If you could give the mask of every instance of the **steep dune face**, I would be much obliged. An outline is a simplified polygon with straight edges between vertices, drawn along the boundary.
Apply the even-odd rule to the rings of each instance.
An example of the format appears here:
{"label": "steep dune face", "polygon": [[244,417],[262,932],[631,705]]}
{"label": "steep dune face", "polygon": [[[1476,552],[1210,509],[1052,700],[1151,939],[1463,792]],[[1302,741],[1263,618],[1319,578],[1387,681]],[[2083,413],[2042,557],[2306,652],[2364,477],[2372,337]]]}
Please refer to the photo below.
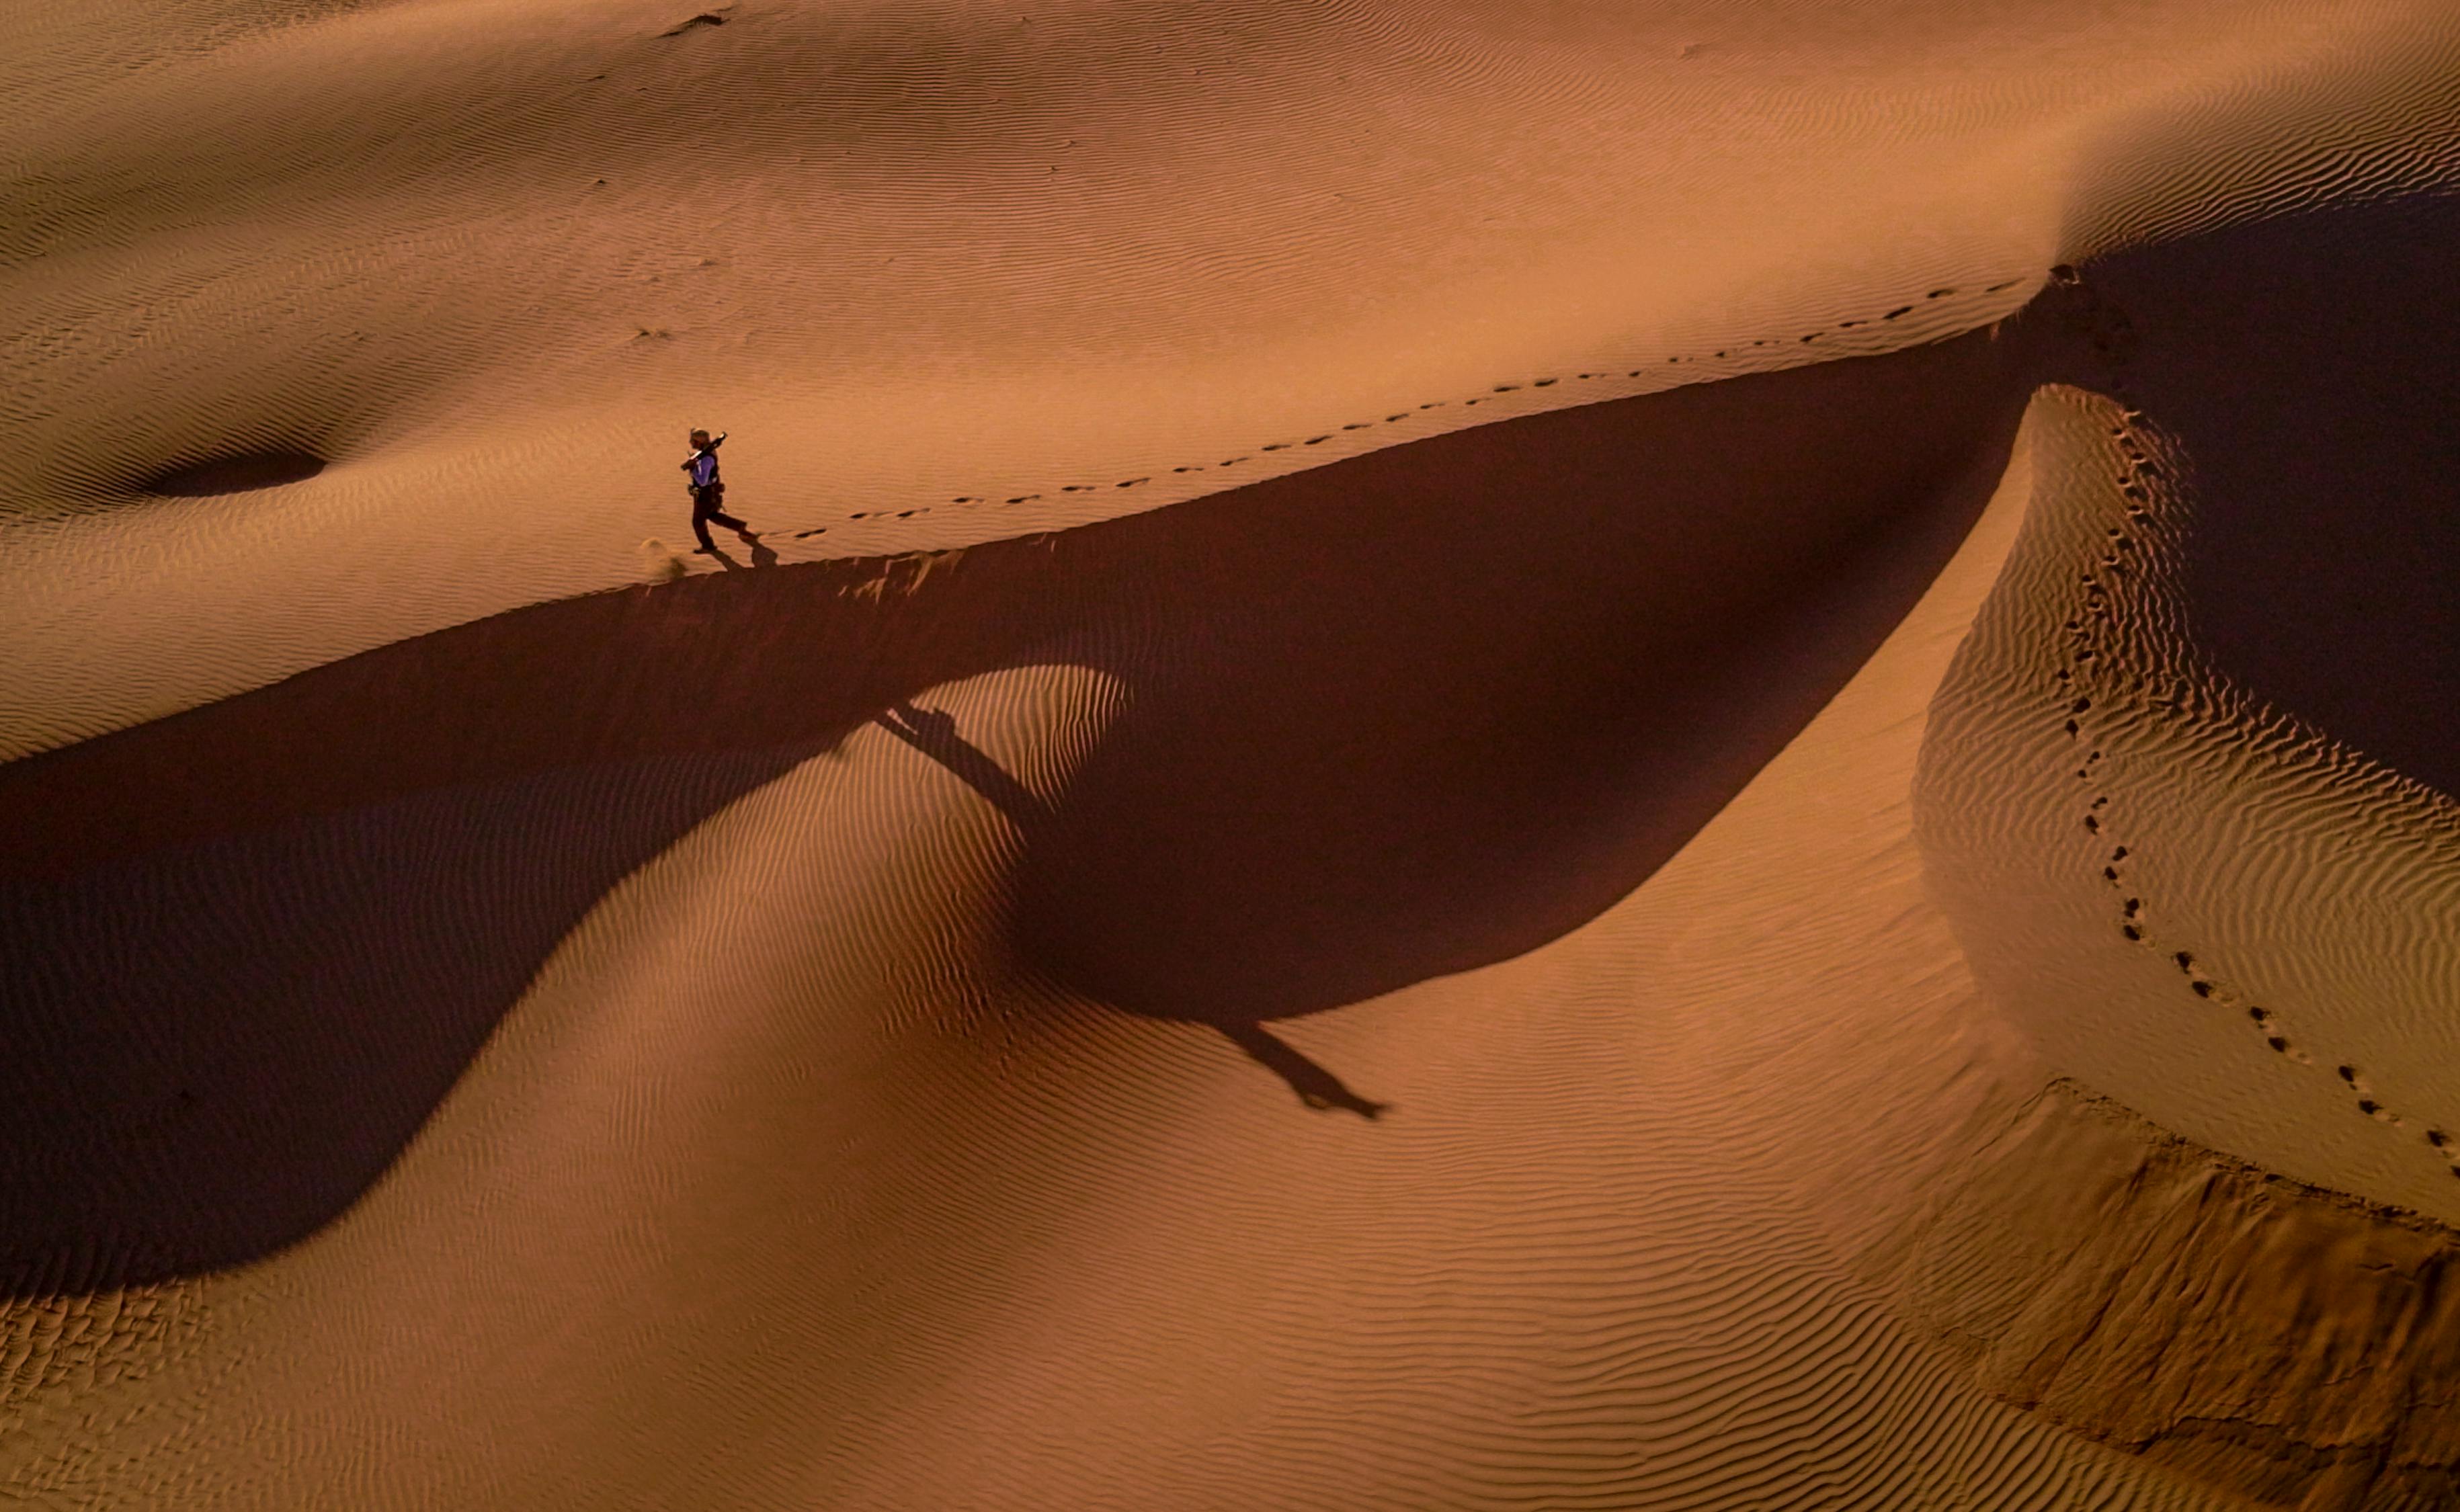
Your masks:
{"label": "steep dune face", "polygon": [[[2454,925],[2448,412],[2460,22],[2442,0],[2050,5],[880,5],[527,0],[81,0],[26,18],[0,68],[0,1494],[41,1506],[1775,1507],[2419,1507],[2451,1499]],[[730,428],[729,483],[766,538],[685,558],[672,443],[690,423]]]}
{"label": "steep dune face", "polygon": [[[12,1290],[76,1291],[251,1260],[329,1220],[388,1164],[555,945],[605,891],[707,816],[878,721],[999,805],[1023,847],[1012,887],[1024,962],[1078,993],[1139,1013],[1215,1023],[1318,1096],[1325,1082],[1258,1026],[1523,954],[1597,914],[1670,856],[1858,666],[1962,534],[1997,477],[2024,394],[2018,342],[1983,332],[1945,346],[1488,426],[1059,537],[985,547],[947,562],[781,567],[541,606],[364,655],[214,706],[0,768],[0,807],[19,872],[5,891],[15,1014],[48,1054],[11,1062],[6,1130],[23,1158],[0,1201]],[[911,699],[966,676],[1054,660],[1100,671],[1126,705],[1060,800],[1041,799]],[[1921,416],[1919,444],[1878,443]]]}
{"label": "steep dune face", "polygon": [[[2072,388],[2042,402],[2035,496],[2025,536],[1938,700],[1917,794],[1926,857],[1967,954],[1996,1000],[2086,1096],[2050,1093],[1956,1181],[1928,1246],[1950,1256],[1914,1289],[1998,1389],[2096,1435],[2170,1456],[2253,1494],[2348,1506],[2438,1505],[2450,1496],[2453,1326],[2444,1305],[2460,1197],[2460,1108],[2449,1007],[2460,975],[2460,883],[2452,790],[2451,509],[2449,262],[2460,240],[2450,200],[2428,198],[2303,214],[2088,264],[2074,286],[2045,298],[2072,332]],[[2063,1167],[2075,1204],[2061,1222],[2038,1208]]]}
{"label": "steep dune face", "polygon": [[2302,1180],[2457,1219],[2460,1110],[2448,1004],[2460,981],[2460,872],[2452,871],[2450,625],[2460,606],[2435,564],[2450,542],[2448,336],[2440,270],[2460,240],[2449,200],[2332,212],[2237,231],[2087,268],[2075,304],[2114,397],[2062,400],[2057,453],[2029,540],[1942,698],[1924,808],[1947,898],[1973,935],[1972,951],[2030,1027],[2081,1080],[2177,1131]]}
{"label": "steep dune face", "polygon": [[1029,827],[1019,924],[1029,957],[1076,990],[1141,1012],[1231,1023],[1325,1009],[1522,954],[1596,915],[1670,856],[1860,663],[1961,535],[1998,479],[2024,399],[2021,341],[1992,330],[1935,347],[1570,410],[1437,439],[1245,491],[1168,525],[1171,568],[1122,567],[1123,580],[1159,580],[1135,614],[1129,657],[1101,656],[1131,686],[1133,699],[1050,821]]}
{"label": "steep dune face", "polygon": [[[51,1502],[646,1506],[711,1500],[745,1504],[1510,1506],[1567,1496],[1616,1505],[2224,1505],[2188,1481],[1990,1400],[1857,1278],[1839,1250],[1872,1242],[2023,1065],[1977,1005],[1923,890],[1901,808],[1867,800],[1908,782],[1926,700],[2004,548],[2024,489],[2002,490],[1978,536],[1907,617],[2007,452],[2004,346],[1983,336],[1958,346],[1706,389],[1662,431],[1646,399],[1602,433],[1637,435],[1633,465],[1660,469],[1676,437],[1738,414],[1879,419],[1908,393],[1965,420],[1964,443],[1881,467],[1809,597],[1769,580],[1635,577],[1648,623],[1774,597],[1767,656],[1719,672],[1780,754],[1664,866],[1648,849],[1671,820],[1625,830],[1625,895],[1535,949],[1263,1030],[1340,1087],[1284,1086],[1246,1040],[1088,998],[1038,958],[1026,922],[1038,836],[1016,816],[1107,803],[1101,755],[1220,634],[1214,570],[1248,566],[1195,508],[866,580],[787,567],[633,594],[685,632],[758,600],[743,624],[795,623],[790,605],[822,583],[822,614],[881,615],[818,680],[893,665],[903,635],[930,650],[879,692],[880,714],[682,833],[578,921],[385,1179],[304,1243],[232,1272],[13,1304],[6,1483]],[[1564,746],[1543,726],[1493,788],[1425,794],[1438,833],[1461,806],[1664,799],[1684,768],[1644,741]],[[1403,555],[1471,577],[1498,516],[1521,527],[1597,501],[1559,493],[1458,512],[1468,563],[1410,506],[1408,549],[1324,556],[1294,529],[1288,565],[1403,573]],[[1705,674],[1606,657],[1569,602],[1571,638],[1537,663],[1615,680]],[[1496,911],[1547,919],[1578,887],[1496,867],[1483,889]],[[1032,635],[1101,598],[1042,590],[1120,583],[1110,632]],[[1302,693],[1342,679],[1303,638],[1262,667]],[[563,605],[491,622],[470,684]],[[1285,808],[1339,817],[1341,766],[1287,781]],[[992,627],[1024,620],[1013,653],[930,639],[934,627]],[[1282,502],[1379,513],[1293,477]],[[1658,784],[1614,784],[1579,769],[1604,753]],[[1420,634],[1451,645],[1447,602],[1427,598]],[[193,718],[279,707],[281,686]],[[1570,768],[1527,794],[1543,749]]]}

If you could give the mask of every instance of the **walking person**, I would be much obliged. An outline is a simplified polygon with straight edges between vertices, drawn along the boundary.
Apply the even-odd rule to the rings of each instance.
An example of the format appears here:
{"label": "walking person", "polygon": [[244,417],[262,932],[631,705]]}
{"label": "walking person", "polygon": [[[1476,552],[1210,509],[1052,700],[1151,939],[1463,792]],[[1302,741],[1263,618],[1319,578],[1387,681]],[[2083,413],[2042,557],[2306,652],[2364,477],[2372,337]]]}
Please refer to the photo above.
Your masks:
{"label": "walking person", "polygon": [[692,529],[699,541],[698,552],[717,555],[708,528],[711,522],[732,529],[747,539],[757,539],[744,521],[722,511],[724,485],[719,474],[717,450],[726,438],[724,431],[712,438],[707,430],[695,430],[690,432],[691,454],[682,465],[693,501]]}

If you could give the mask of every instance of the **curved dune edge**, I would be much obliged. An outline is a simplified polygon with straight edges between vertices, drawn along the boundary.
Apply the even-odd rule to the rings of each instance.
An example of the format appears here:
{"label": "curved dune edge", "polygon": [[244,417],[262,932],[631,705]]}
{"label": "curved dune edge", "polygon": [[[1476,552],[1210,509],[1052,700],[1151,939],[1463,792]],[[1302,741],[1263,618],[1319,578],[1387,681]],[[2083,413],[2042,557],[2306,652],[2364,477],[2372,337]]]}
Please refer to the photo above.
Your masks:
{"label": "curved dune edge", "polygon": [[2460,242],[2460,204],[2437,197],[2335,208],[2111,260],[2042,303],[2046,322],[2068,326],[2068,385],[2035,409],[2042,462],[2025,538],[1940,693],[1917,792],[1917,821],[1941,903],[1993,996],[2062,1072],[2201,1144],[2312,1185],[2460,1223],[2460,1027],[2448,1009],[2460,986],[2460,654],[2450,642],[2460,594],[2439,566],[2460,542],[2449,507],[2451,319],[2439,272]]}
{"label": "curved dune edge", "polygon": [[[0,1138],[22,1155],[0,1178],[0,1290],[47,1295],[258,1259],[327,1223],[386,1168],[544,959],[607,891],[706,820],[860,732],[890,735],[989,802],[1016,835],[996,923],[1025,971],[1119,1013],[1209,1026],[1314,1097],[1371,1111],[1262,1027],[1525,955],[1609,909],[1680,849],[1880,644],[1992,494],[2025,403],[2025,341],[1996,330],[1895,354],[1764,374],[1455,432],[1065,535],[913,561],[776,566],[538,606],[365,654],[190,713],[0,767],[0,836],[19,864],[0,891],[20,1033],[48,1053],[0,1063]],[[1126,704],[1062,792],[1022,786],[923,694],[968,678],[1059,661],[1116,679]]]}
{"label": "curved dune edge", "polygon": [[2270,1503],[2341,1509],[2444,1506],[2460,1494],[2460,1330],[2449,1282],[2460,1241],[2460,1103],[2449,1007],[2460,964],[2460,818],[2452,753],[2460,661],[2444,648],[2460,598],[2449,583],[2449,317],[2440,273],[2460,239],[2460,206],[2445,196],[2328,206],[2084,265],[2037,302],[2054,385],[2027,415],[2032,494],[2019,541],[1933,702],[1913,803],[1929,880],[1988,999],[2060,1077],[2043,1096],[1981,1125],[1903,1251],[1903,1294],[1989,1390],[2075,1429]]}
{"label": "curved dune edge", "polygon": [[[2387,676],[2336,713],[2269,720],[2221,681],[2181,677],[2163,706],[2073,682],[2092,662],[2168,671],[2180,600],[2092,595],[2153,628],[2148,663],[2059,623],[2096,561],[2170,548],[2188,427],[2130,414],[2109,310],[2084,312],[2073,349],[2035,365],[2055,299],[2004,329],[1924,345],[2009,311],[2022,268],[2449,173],[2452,12],[2439,2],[2072,7],[687,6],[407,1],[216,41],[245,5],[197,0],[157,66],[42,116],[0,236],[0,973],[37,1053],[0,1060],[0,1499],[64,1507],[2240,1507],[2247,1496],[2374,1511],[2449,1503],[2448,1238],[2428,1221],[2299,1186],[2192,1141],[2379,1193],[2460,1189],[2441,1133],[2448,807],[2370,741],[2421,727],[2386,717]],[[826,533],[687,580],[536,603],[637,576],[632,542],[672,536],[672,417],[714,403],[771,516]],[[82,0],[98,24],[63,60],[0,57],[0,98],[70,100],[159,6]],[[238,454],[334,464],[279,488],[133,509],[127,485],[224,483],[161,470]],[[721,243],[686,245],[672,212],[730,145]],[[2421,900],[2386,941],[2315,878]],[[2272,860],[2210,808],[2317,822]],[[1794,368],[1601,407],[1672,371]],[[2099,829],[2121,813],[2156,842],[2112,857]],[[1453,417],[1555,413],[1435,439]]]}
{"label": "curved dune edge", "polygon": [[[637,580],[636,542],[679,535],[671,452],[683,424],[733,425],[735,494],[790,559],[944,549],[1092,521],[1490,415],[1935,339],[2005,316],[2042,266],[2152,229],[2433,175],[2456,136],[2432,74],[2454,32],[2437,0],[2210,0],[2116,14],[2054,5],[1893,4],[1882,22],[1809,6],[1577,7],[1523,28],[1476,4],[1042,4],[1031,10],[753,3],[674,36],[687,7],[440,0],[381,5],[79,0],[46,10],[0,82],[27,127],[0,231],[0,387],[25,399],[0,410],[0,635],[23,653],[0,689],[0,752],[18,756],[159,717],[363,650],[530,603]],[[273,450],[328,458],[319,475],[257,493],[163,501],[138,487],[178,463]]]}
{"label": "curved dune edge", "polygon": [[[1328,1474],[1310,1403],[1340,1404],[1349,1480],[1370,1505],[1480,1504],[1481,1460],[1538,1464],[1495,1504],[1544,1490],[1744,1506],[1848,1480],[1876,1506],[2069,1498],[2195,1505],[2195,1481],[2237,1487],[2433,1486],[2432,1421],[2357,1399],[2345,1442],[2291,1418],[2269,1446],[2088,1412],[2105,1352],[2175,1342],[2086,1338],[2053,1361],[1988,1288],[1947,1325],[1925,1292],[1900,1325],[1837,1264],[1917,1208],[1977,1115],[2038,1073],[1993,1035],[1924,890],[1901,805],[1942,668],[2025,507],[2064,485],[2076,400],[2041,399],[2004,479],[2007,428],[2041,348],[2025,330],[1471,431],[1070,536],[934,562],[761,571],[536,609],[9,769],[22,792],[145,794],[144,804],[18,804],[58,864],[102,839],[132,856],[343,815],[400,825],[398,765],[447,795],[565,768],[598,782],[643,755],[736,746],[792,769],[757,771],[569,929],[513,1016],[389,1178],[305,1243],[226,1274],[11,1305],[8,1484],[61,1496],[159,1482],[171,1506],[237,1473],[227,1456],[260,1430],[204,1398],[211,1380],[311,1437],[394,1413],[404,1444],[459,1442],[518,1395],[550,1393],[552,1412],[441,1472],[387,1461],[395,1495],[598,1505],[688,1487],[602,1437],[643,1415],[710,1414],[739,1433],[738,1377],[774,1396],[740,1485],[803,1477],[853,1500],[1030,1506],[1089,1486],[1196,1505],[1219,1488],[1179,1460],[1228,1424],[1296,1495]],[[1591,487],[1542,491],[1553,511],[1629,509],[1609,454],[1652,473],[1774,433],[1860,436],[1863,486],[1833,523],[1862,566],[1825,580],[1826,608],[1758,649],[1791,690],[1725,734],[1786,749],[1738,794],[1694,793],[1691,844],[1644,823],[1581,903],[1558,860],[1513,907],[1530,937],[1413,962],[1368,1004],[1283,998],[1255,964],[1308,960],[1304,938],[1201,934],[1327,868],[1279,861],[1274,846],[1323,838],[1270,776],[1407,736],[1367,769],[1382,779],[1450,744],[1446,720],[1389,718],[1411,664],[1441,669],[1422,714],[1456,709],[1463,667],[1482,665],[1491,710],[1534,664],[1553,673],[1532,708],[1671,662],[1580,660],[1626,642],[1545,615],[1453,620],[1425,583],[1522,558],[1490,606],[1526,605],[1531,563],[1555,562],[1562,607],[1651,604],[1683,569],[1663,644],[1689,644],[1684,603],[1715,613],[1798,581],[1653,552],[1684,519],[1627,520],[1628,558],[1493,490],[1542,462]],[[244,770],[279,711],[370,741],[369,758],[219,808],[145,779],[220,749]],[[735,694],[713,723],[693,691],[810,590],[819,623],[867,624],[863,653]],[[1994,1145],[1924,1233],[1922,1282],[2023,1271],[1991,1204],[2025,1201]],[[1513,804],[1570,799],[1594,838],[1599,773],[1680,775],[1597,729],[1533,719],[1516,737],[1564,762],[1545,782],[1484,771]],[[1154,971],[1309,1018],[1269,1032],[1296,1067],[1241,1042],[1217,1007],[1178,1022],[1156,1011]],[[1250,762],[1204,732],[1262,664],[1298,765]],[[452,746],[468,769],[419,774],[415,733],[490,686],[505,743]],[[1100,908],[1140,910],[1198,952],[1090,956],[1067,933]],[[1764,447],[1759,472],[1711,469],[1775,530],[1798,526],[1787,447]],[[309,1455],[241,1494],[267,1506],[339,1493],[365,1466]],[[2054,1137],[2023,1171],[2091,1194],[2117,1155]],[[1627,1459],[1510,1430],[1533,1406],[1622,1436]],[[1316,605],[1246,639],[1219,612],[1262,586]],[[1158,801],[1227,804],[1254,833],[1174,836]],[[1933,574],[1994,480],[1991,514],[1875,658],[1861,654]],[[392,664],[425,667],[432,696],[373,724]],[[2051,1277],[2068,1291],[2154,1284],[2084,1255]],[[2420,1342],[2393,1290],[2361,1322],[2393,1353]],[[1264,1396],[1184,1396],[1190,1354]],[[1478,1361],[1477,1387],[1424,1400],[1430,1361]],[[1407,855],[1388,855],[1407,915],[1437,900]],[[2267,1336],[2222,1309],[2186,1351]],[[493,1381],[469,1401],[413,1400],[417,1380]],[[1958,414],[1908,452],[1889,420]],[[1394,638],[1359,665],[1348,612]],[[2146,1454],[2133,1461],[2067,1439],[2058,1422]],[[1965,1362],[1930,1357],[1920,1331],[1943,1328]],[[1115,614],[1071,624],[1114,576]],[[1430,1333],[1426,1253],[1449,1296]],[[1823,676],[1848,684],[1789,743],[1819,693]],[[1421,619],[1376,611],[1371,589],[1417,603]],[[1370,572],[1353,603],[1320,575]],[[1962,1376],[2040,1418],[1988,1406]],[[1241,1327],[1189,1332],[1190,1307]]]}
{"label": "curved dune edge", "polygon": [[2460,1488],[2460,1233],[2422,1216],[2302,1185],[2195,1144],[2063,1078],[2032,1100],[1938,1184],[1939,1196],[1903,1243],[1902,1296],[1992,1393],[2077,1431],[2272,1504],[2347,1509],[2449,1505]]}
{"label": "curved dune edge", "polygon": [[[1310,1106],[1249,1051],[1207,1025],[1123,1012],[1050,979],[1003,909],[1036,862],[1013,809],[1135,797],[1098,768],[1102,753],[1146,718],[1193,733],[1218,617],[1159,592],[1146,553],[1205,541],[1190,571],[1224,570],[1218,550],[1288,552],[1327,571],[1387,562],[1239,534],[1259,502],[1120,523],[1113,544],[1144,569],[1111,673],[1084,664],[1098,639],[908,688],[891,723],[859,724],[833,748],[718,808],[616,886],[556,948],[476,1061],[383,1179],[336,1222],[259,1263],[187,1280],[10,1303],[0,1484],[29,1500],[182,1506],[2226,1506],[2183,1473],[2087,1441],[1978,1391],[1846,1261],[1914,1206],[1957,1132],[2036,1074],[1988,1013],[1926,899],[1903,795],[1926,707],[2029,494],[2029,463],[1997,430],[1988,339],[1633,407],[1670,432],[1609,414],[1546,422],[1541,434],[1610,420],[1640,456],[1765,406],[1789,425],[1846,425],[1910,510],[1842,560],[1824,553],[1824,608],[1768,648],[1796,679],[1845,684],[1671,857],[1601,912],[1507,957],[1277,1023],[1270,1031],[1382,1111]],[[1929,434],[1952,475],[1908,465],[1889,394],[1957,392],[1969,432]],[[691,621],[801,580],[785,569],[635,593]],[[1501,658],[1493,674],[1621,675],[1582,636],[1559,658]],[[885,608],[924,607],[981,566],[880,580]],[[1352,749],[1357,736],[1315,720],[1299,727]]]}

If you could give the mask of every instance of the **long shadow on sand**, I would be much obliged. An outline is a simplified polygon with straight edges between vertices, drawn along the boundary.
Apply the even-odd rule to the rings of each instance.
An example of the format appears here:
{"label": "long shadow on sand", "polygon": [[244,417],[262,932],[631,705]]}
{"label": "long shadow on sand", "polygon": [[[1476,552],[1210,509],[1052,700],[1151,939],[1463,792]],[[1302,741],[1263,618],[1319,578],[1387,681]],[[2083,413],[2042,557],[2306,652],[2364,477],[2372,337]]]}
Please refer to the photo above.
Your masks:
{"label": "long shadow on sand", "polygon": [[[1146,514],[928,562],[840,562],[721,574],[531,607],[354,657],[192,712],[0,767],[0,1292],[84,1292],[256,1259],[338,1216],[396,1157],[553,949],[606,891],[704,817],[937,683],[1006,666],[1062,660],[1108,670],[1131,691],[1126,710],[1064,791],[1046,806],[986,762],[959,772],[999,805],[1031,803],[1009,922],[1028,966],[1120,1010],[1210,1023],[1325,1106],[1374,1107],[1262,1026],[1522,954],[1584,922],[1636,886],[1710,818],[1859,666],[1952,553],[2001,472],[2029,385],[2018,340],[1986,332],[1940,346],[1527,417],[1403,446]],[[909,722],[935,760],[968,759]]]}
{"label": "long shadow on sand", "polygon": [[[1053,834],[1059,812],[961,735],[953,715],[901,702],[874,721],[878,725],[943,766],[1000,809],[1017,829],[1029,852],[1040,849]],[[1389,1107],[1353,1092],[1339,1077],[1255,1021],[1228,1018],[1216,1022],[1227,1039],[1260,1064],[1281,1076],[1309,1107],[1346,1109],[1372,1120]]]}

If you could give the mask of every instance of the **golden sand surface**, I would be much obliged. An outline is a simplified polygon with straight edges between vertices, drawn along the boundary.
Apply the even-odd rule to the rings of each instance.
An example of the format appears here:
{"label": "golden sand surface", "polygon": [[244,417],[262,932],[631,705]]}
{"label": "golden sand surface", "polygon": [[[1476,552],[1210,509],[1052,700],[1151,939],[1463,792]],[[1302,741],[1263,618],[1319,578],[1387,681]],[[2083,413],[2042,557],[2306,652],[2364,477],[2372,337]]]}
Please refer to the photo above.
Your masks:
{"label": "golden sand surface", "polygon": [[[9,22],[0,90],[0,1503],[48,1507],[2431,1507],[2460,1504],[2460,580],[2459,12],[2441,0],[1881,3],[828,4],[793,0],[69,0]],[[761,534],[694,556],[675,467],[691,426],[726,430],[729,500]]]}

